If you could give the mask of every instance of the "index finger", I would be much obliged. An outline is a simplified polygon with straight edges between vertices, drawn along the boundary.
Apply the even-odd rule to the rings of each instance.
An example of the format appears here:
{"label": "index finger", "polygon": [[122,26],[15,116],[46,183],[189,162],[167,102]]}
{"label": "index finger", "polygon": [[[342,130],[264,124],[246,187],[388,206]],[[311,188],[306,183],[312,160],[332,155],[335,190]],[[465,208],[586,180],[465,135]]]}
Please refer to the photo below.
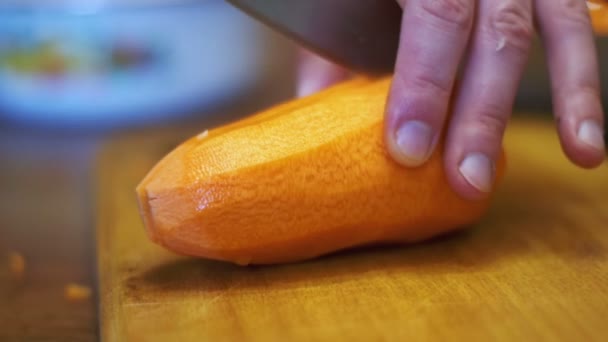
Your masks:
{"label": "index finger", "polygon": [[408,0],[405,5],[401,29],[401,35],[394,75],[387,103],[385,123],[385,134],[388,150],[396,161],[407,166],[418,166],[424,163],[435,148],[447,114],[448,105],[459,64],[463,56],[471,30],[475,8],[475,1],[467,0]]}

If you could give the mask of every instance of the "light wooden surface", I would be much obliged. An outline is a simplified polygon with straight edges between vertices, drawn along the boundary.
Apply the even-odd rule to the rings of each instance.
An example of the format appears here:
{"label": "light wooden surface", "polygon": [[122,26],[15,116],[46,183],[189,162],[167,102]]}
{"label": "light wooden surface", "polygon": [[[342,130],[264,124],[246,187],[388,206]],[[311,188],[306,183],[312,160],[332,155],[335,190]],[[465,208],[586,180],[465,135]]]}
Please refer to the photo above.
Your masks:
{"label": "light wooden surface", "polygon": [[107,341],[400,341],[410,340],[433,341],[458,340],[481,341],[605,341],[608,334],[608,165],[589,172],[570,165],[561,152],[554,131],[548,122],[514,120],[509,127],[506,140],[509,157],[508,173],[485,220],[471,230],[418,245],[346,252],[307,262],[282,266],[244,267],[175,256],[152,244],[145,236],[136,206],[134,187],[154,163],[186,136],[141,136],[122,140],[108,147],[100,161],[98,204],[98,257],[101,309],[101,335]]}

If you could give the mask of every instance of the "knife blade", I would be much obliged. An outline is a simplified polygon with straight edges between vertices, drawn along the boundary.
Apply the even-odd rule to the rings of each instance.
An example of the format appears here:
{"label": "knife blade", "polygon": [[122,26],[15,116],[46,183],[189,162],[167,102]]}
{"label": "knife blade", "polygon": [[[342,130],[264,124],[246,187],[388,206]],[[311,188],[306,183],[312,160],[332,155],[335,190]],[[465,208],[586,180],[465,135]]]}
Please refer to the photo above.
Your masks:
{"label": "knife blade", "polygon": [[402,12],[401,7],[393,0],[301,0],[226,0],[231,4],[282,34],[331,61],[359,73],[371,75],[379,75],[393,72],[397,52]]}

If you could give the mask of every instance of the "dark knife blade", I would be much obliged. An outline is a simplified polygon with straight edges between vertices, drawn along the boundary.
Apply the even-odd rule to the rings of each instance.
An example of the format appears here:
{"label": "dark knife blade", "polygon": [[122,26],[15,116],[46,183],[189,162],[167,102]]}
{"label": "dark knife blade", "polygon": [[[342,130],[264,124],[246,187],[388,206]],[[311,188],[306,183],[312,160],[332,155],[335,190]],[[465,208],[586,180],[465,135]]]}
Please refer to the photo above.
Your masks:
{"label": "dark knife blade", "polygon": [[233,0],[226,0],[238,8],[309,49],[334,62],[357,72],[372,75],[386,74],[393,71],[397,51],[402,11],[396,1],[391,0]]}

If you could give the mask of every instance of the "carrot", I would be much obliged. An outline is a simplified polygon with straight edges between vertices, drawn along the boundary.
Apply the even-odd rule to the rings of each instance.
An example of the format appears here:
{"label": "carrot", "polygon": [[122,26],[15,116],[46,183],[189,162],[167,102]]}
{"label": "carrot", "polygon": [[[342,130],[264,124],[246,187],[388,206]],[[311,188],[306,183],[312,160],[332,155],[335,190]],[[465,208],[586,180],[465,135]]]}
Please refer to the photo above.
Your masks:
{"label": "carrot", "polygon": [[70,283],[65,286],[64,291],[64,297],[70,301],[80,301],[88,299],[91,295],[92,291],[90,287],[83,285],[75,283]]}
{"label": "carrot", "polygon": [[[140,211],[148,234],[151,240],[179,254],[226,261],[238,264],[267,264],[300,261],[344,249],[371,244],[416,242],[449,231],[465,227],[477,221],[488,207],[490,200],[468,201],[455,194],[448,185],[442,166],[441,152],[443,142],[425,165],[417,168],[406,168],[395,163],[385,148],[383,136],[383,113],[390,77],[377,80],[357,79],[343,83],[309,97],[293,100],[229,125],[204,132],[186,141],[158,162],[137,187]],[[503,157],[498,164],[498,176],[502,177],[505,162]]]}
{"label": "carrot", "polygon": [[26,263],[25,259],[22,254],[15,252],[11,252],[8,257],[8,262],[10,271],[12,275],[16,278],[23,278],[25,271],[26,267]]}

